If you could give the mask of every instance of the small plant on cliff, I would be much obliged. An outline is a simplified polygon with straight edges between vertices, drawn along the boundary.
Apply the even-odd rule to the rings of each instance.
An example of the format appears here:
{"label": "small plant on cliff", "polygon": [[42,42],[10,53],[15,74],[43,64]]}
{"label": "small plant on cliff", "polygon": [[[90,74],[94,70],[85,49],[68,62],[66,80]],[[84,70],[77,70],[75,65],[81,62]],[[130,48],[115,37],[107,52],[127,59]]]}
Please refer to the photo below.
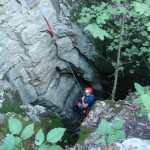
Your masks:
{"label": "small plant on cliff", "polygon": [[136,113],[137,116],[147,116],[150,122],[150,87],[146,86],[148,87],[142,87],[140,84],[136,83],[134,84],[135,88],[140,95],[134,102],[138,104],[140,106],[138,111]]}
{"label": "small plant on cliff", "polygon": [[103,118],[98,126],[97,132],[102,136],[102,138],[97,140],[97,143],[99,143],[99,142],[103,144],[101,145],[107,145],[112,144],[117,141],[120,140],[124,140],[126,136],[125,132],[123,131],[125,130],[122,130],[124,122],[123,120],[116,120],[112,125],[104,119]]}
{"label": "small plant on cliff", "polygon": [[56,145],[57,142],[61,140],[62,136],[63,136],[66,129],[64,128],[56,128],[49,131],[46,137],[46,141],[45,138],[45,136],[42,130],[43,129],[39,129],[39,130],[36,134],[34,131],[34,123],[30,124],[23,129],[22,123],[17,119],[13,118],[9,118],[8,123],[9,131],[10,131],[4,140],[2,144],[1,150],[17,150],[23,148],[25,141],[30,139],[30,147],[31,149],[35,148],[38,150],[64,150],[58,145]]}

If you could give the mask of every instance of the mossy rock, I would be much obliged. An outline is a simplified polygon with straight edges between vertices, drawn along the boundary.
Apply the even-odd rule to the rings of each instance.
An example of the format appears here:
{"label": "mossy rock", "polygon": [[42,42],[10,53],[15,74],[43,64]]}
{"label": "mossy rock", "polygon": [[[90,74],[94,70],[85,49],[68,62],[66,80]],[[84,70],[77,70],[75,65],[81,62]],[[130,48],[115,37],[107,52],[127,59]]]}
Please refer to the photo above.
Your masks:
{"label": "mossy rock", "polygon": [[[33,120],[25,121],[25,119],[24,119],[27,115],[25,109],[19,107],[21,103],[19,101],[15,101],[10,99],[9,96],[5,95],[4,98],[3,106],[0,110],[1,113],[7,116],[5,119],[5,121],[1,124],[0,125],[0,141],[5,138],[5,136],[8,132],[9,134],[8,123],[8,118],[12,116],[17,119],[21,121],[23,126],[23,128],[32,123],[33,123]],[[46,137],[47,134],[50,130],[55,128],[60,127],[64,128],[64,126],[60,118],[56,115],[52,113],[50,113],[46,115],[48,116],[41,117],[43,116],[39,116],[40,122],[34,122],[34,129],[35,133],[41,128],[43,131]],[[63,137],[62,142],[59,142],[60,145],[65,147],[66,144],[69,145],[69,138],[67,134],[65,132],[65,135]],[[31,142],[32,139],[31,138],[28,140],[26,140],[24,145],[25,149],[29,149]],[[8,116],[5,114],[12,114]]]}
{"label": "mossy rock", "polygon": [[4,114],[5,114],[9,112],[13,112],[17,114],[19,114],[23,116],[27,115],[26,114],[24,109],[20,108],[20,103],[17,101],[12,100],[8,97],[10,96],[4,95],[4,101],[2,105],[3,105],[1,109],[0,107],[0,112]]}
{"label": "mossy rock", "polygon": [[88,136],[95,131],[95,128],[87,127],[80,127],[80,137],[78,141],[76,142],[79,144],[83,144],[85,140],[85,138],[86,140]]}
{"label": "mossy rock", "polygon": [[45,134],[49,132],[51,129],[55,128],[60,127],[64,128],[64,126],[61,120],[58,116],[54,114],[50,114],[48,118],[40,118],[41,124],[42,125],[40,125],[43,130]]}

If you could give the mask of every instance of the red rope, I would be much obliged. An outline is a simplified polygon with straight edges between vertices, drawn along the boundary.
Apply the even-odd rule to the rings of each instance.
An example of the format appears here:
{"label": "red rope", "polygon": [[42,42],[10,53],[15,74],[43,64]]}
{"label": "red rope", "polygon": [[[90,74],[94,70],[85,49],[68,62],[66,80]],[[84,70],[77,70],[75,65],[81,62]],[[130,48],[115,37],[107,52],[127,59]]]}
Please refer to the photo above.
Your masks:
{"label": "red rope", "polygon": [[51,27],[47,19],[44,17],[46,23],[53,37],[55,34],[55,33]]}

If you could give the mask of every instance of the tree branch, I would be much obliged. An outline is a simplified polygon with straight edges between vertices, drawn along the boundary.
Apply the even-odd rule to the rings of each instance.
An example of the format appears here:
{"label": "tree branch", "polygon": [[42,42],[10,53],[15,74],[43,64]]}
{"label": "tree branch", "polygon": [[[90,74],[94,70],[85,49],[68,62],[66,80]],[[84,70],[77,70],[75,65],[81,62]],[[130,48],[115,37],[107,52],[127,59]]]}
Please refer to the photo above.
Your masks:
{"label": "tree branch", "polygon": [[118,80],[118,75],[120,63],[120,59],[122,44],[123,39],[124,27],[124,15],[122,14],[121,20],[120,35],[118,48],[117,55],[117,63],[115,71],[115,76],[114,74],[115,77],[114,84],[112,92],[112,100],[115,101],[115,97],[116,91]]}

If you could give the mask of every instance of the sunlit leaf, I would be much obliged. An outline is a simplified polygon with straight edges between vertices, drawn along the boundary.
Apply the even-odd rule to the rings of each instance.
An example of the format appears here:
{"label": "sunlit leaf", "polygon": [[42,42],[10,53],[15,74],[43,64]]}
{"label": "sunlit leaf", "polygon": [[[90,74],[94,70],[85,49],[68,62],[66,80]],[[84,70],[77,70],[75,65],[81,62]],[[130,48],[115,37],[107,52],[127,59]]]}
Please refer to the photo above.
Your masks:
{"label": "sunlit leaf", "polygon": [[50,145],[44,144],[40,146],[38,150],[49,150],[50,149]]}
{"label": "sunlit leaf", "polygon": [[138,104],[139,104],[143,103],[141,98],[140,97],[134,100],[134,102]]}
{"label": "sunlit leaf", "polygon": [[41,128],[36,134],[35,137],[35,145],[39,145],[38,146],[42,144],[44,140],[44,134]]}
{"label": "sunlit leaf", "polygon": [[13,134],[9,134],[4,140],[1,150],[13,150],[13,149],[15,145],[15,140]]}
{"label": "sunlit leaf", "polygon": [[150,31],[150,22],[149,22],[145,24],[147,27],[148,31]]}
{"label": "sunlit leaf", "polygon": [[8,120],[8,124],[10,132],[17,135],[20,134],[20,133],[22,129],[22,123],[17,119],[13,118],[9,118]]}
{"label": "sunlit leaf", "polygon": [[63,150],[63,148],[62,148],[58,145],[54,145],[50,146],[51,147],[47,150]]}
{"label": "sunlit leaf", "polygon": [[144,93],[144,89],[140,84],[136,83],[134,83],[135,89],[137,90],[139,94],[143,95]]}
{"label": "sunlit leaf", "polygon": [[15,145],[19,145],[21,141],[20,137],[15,137]]}
{"label": "sunlit leaf", "polygon": [[111,126],[109,122],[108,122],[104,119],[103,118],[98,126],[98,130],[97,128],[98,133],[100,133],[102,135],[109,134],[113,134],[114,132],[114,130]]}
{"label": "sunlit leaf", "polygon": [[143,3],[134,2],[133,5],[134,3],[135,9],[135,10],[141,14],[143,14],[149,9],[148,5],[147,5]]}
{"label": "sunlit leaf", "polygon": [[116,141],[116,137],[114,135],[110,135],[106,138],[106,142],[111,144],[115,142]]}
{"label": "sunlit leaf", "polygon": [[145,107],[149,109],[150,107],[150,96],[146,95],[148,94],[143,94],[141,97],[142,100]]}
{"label": "sunlit leaf", "polygon": [[61,140],[62,136],[63,136],[66,129],[64,128],[54,128],[56,129],[52,129],[47,135],[47,141],[53,143],[55,143]]}
{"label": "sunlit leaf", "polygon": [[21,138],[24,140],[25,140],[31,137],[33,133],[34,125],[34,123],[31,124],[25,127],[21,134]]}
{"label": "sunlit leaf", "polygon": [[115,130],[114,136],[116,137],[116,140],[122,140],[126,138],[126,135],[124,130]]}
{"label": "sunlit leaf", "polygon": [[116,120],[114,123],[114,128],[117,129],[121,129],[123,127],[124,121],[122,120]]}
{"label": "sunlit leaf", "polygon": [[106,139],[104,138],[103,138],[96,140],[97,145],[99,143],[101,143],[102,145],[106,145]]}
{"label": "sunlit leaf", "polygon": [[93,23],[88,25],[83,29],[89,31],[93,36],[94,38],[98,38],[97,37],[101,39],[102,40],[104,40],[104,37],[109,37],[109,34],[104,30],[100,28],[99,27],[96,23]]}

